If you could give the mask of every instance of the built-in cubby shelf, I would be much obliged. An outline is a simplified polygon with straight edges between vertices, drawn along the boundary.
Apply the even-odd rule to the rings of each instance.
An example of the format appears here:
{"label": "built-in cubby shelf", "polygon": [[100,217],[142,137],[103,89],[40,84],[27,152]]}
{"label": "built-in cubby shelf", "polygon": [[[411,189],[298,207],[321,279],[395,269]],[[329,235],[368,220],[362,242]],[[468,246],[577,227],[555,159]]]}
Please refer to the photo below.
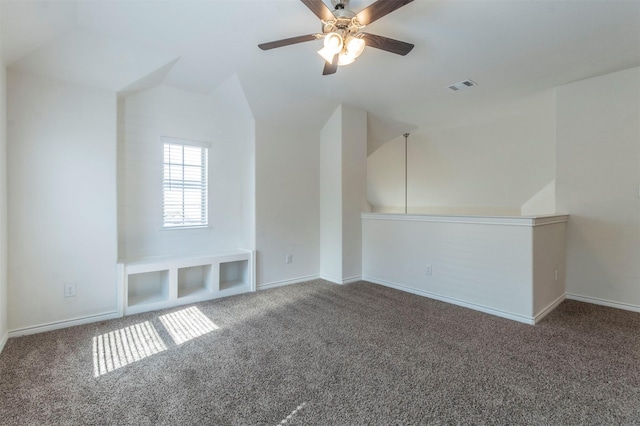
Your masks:
{"label": "built-in cubby shelf", "polygon": [[248,292],[255,291],[254,266],[254,255],[252,251],[244,250],[236,250],[227,252],[186,257],[182,256],[147,258],[123,261],[118,264],[121,294],[121,314],[127,315],[191,303]]}
{"label": "built-in cubby shelf", "polygon": [[237,261],[233,261],[220,264],[220,273],[219,290],[222,291],[242,287],[247,280],[249,267],[248,268],[249,260],[239,260]]}
{"label": "built-in cubby shelf", "polygon": [[162,270],[156,271],[130,274],[128,278],[127,295],[127,299],[130,306],[139,306],[147,304],[160,303],[169,300],[169,270]]}

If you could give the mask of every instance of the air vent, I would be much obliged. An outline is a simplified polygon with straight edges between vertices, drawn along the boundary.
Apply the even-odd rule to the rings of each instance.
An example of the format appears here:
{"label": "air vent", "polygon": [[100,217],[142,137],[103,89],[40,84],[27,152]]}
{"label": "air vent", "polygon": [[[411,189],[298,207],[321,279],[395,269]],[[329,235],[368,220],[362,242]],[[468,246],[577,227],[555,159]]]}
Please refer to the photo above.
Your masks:
{"label": "air vent", "polygon": [[449,86],[447,87],[453,91],[458,91],[460,90],[469,88],[477,85],[478,84],[469,79],[462,81]]}

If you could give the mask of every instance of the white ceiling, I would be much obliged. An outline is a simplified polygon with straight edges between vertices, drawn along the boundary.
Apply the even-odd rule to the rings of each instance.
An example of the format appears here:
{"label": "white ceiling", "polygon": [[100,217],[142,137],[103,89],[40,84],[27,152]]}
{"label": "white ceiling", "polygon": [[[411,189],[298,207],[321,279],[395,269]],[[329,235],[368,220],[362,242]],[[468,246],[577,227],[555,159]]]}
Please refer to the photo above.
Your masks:
{"label": "white ceiling", "polygon": [[[320,31],[319,19],[298,0],[173,0],[155,1],[115,0],[41,1],[5,0],[1,1],[3,58],[11,68],[118,91],[128,91],[160,82],[199,93],[212,93],[231,78],[238,78],[255,119],[321,126],[340,102],[358,106],[382,118],[415,125],[427,125],[469,113],[479,106],[510,100],[572,81],[640,65],[640,1],[608,0],[497,0],[417,0],[371,24],[366,31],[416,44],[414,50],[405,57],[370,48],[353,64],[339,69],[335,75],[322,76],[323,59],[315,53],[320,47],[320,40],[267,51],[259,50],[256,44]],[[445,86],[469,78],[480,84],[476,87],[456,94]],[[373,0],[351,0],[351,8],[356,12],[371,4]]]}

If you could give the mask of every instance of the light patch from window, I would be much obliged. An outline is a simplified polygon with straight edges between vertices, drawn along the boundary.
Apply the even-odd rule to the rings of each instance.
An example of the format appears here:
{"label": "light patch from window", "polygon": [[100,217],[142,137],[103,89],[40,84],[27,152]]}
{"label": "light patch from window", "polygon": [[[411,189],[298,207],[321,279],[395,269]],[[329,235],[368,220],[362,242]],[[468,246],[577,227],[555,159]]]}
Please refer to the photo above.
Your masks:
{"label": "light patch from window", "polygon": [[94,377],[98,377],[163,351],[167,349],[165,345],[154,326],[149,321],[138,324],[93,337],[93,347]]}
{"label": "light patch from window", "polygon": [[211,332],[220,328],[214,323],[196,307],[190,307],[172,313],[160,316],[159,319],[165,327],[177,346],[195,338]]}

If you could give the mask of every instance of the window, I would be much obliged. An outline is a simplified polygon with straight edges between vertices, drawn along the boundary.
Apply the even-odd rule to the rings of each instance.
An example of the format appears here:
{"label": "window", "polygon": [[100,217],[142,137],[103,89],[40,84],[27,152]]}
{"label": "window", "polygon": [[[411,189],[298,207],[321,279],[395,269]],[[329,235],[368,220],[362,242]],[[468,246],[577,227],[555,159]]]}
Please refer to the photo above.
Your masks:
{"label": "window", "polygon": [[197,142],[186,141],[166,138],[162,138],[164,145],[163,204],[163,228],[200,227],[208,225],[207,183],[208,179],[208,149]]}

